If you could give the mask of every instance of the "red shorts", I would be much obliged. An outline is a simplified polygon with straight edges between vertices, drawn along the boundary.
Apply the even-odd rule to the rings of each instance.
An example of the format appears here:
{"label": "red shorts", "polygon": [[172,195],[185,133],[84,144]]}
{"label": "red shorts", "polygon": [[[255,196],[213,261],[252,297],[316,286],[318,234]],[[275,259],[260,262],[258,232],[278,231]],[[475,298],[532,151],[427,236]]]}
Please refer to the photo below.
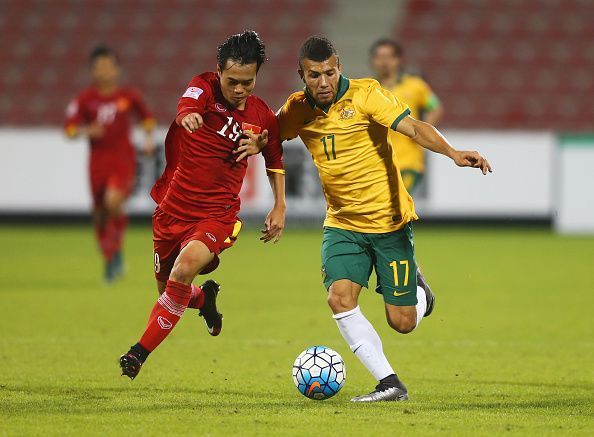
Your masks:
{"label": "red shorts", "polygon": [[181,250],[190,242],[195,240],[203,242],[215,256],[212,262],[203,269],[199,274],[206,274],[215,270],[219,264],[218,255],[224,250],[233,246],[242,227],[242,222],[237,219],[230,221],[223,221],[215,219],[207,219],[196,221],[186,221],[178,219],[164,212],[158,206],[153,215],[154,266],[155,276],[158,281],[164,282],[168,280],[175,261]]}
{"label": "red shorts", "polygon": [[99,170],[91,169],[90,176],[90,183],[92,196],[94,205],[98,206],[103,203],[105,194],[108,189],[115,189],[123,193],[127,197],[130,195],[134,186],[135,178],[135,167],[120,166],[108,170],[104,169]]}

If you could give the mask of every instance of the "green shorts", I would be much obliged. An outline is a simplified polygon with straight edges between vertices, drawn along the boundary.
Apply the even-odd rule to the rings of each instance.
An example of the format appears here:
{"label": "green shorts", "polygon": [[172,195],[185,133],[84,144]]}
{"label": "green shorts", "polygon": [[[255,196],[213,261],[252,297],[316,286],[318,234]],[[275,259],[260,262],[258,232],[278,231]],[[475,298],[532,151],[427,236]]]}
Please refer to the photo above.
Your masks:
{"label": "green shorts", "polygon": [[393,232],[377,234],[355,232],[327,226],[324,230],[322,248],[322,270],[324,285],[328,289],[332,283],[340,279],[347,279],[364,287],[368,287],[368,280],[374,268],[377,276],[377,285],[376,292],[383,295],[385,302],[392,305],[401,306],[416,305],[417,275],[417,267],[414,254],[413,232],[412,223],[407,223],[404,228]]}
{"label": "green shorts", "polygon": [[405,169],[401,170],[401,174],[405,187],[409,194],[413,195],[415,191],[418,187],[423,179],[424,175],[423,173],[412,170]]}

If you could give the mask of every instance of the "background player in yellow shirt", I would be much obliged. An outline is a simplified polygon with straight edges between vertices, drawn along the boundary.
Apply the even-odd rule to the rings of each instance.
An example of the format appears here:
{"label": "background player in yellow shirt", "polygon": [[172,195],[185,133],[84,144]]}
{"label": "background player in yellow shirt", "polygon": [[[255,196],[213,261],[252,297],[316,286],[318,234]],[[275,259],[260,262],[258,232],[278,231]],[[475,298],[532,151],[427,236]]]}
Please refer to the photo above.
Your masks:
{"label": "background player in yellow shirt", "polygon": [[[406,72],[402,61],[403,49],[396,41],[389,39],[379,39],[370,48],[370,61],[376,77],[382,86],[395,95],[397,99],[407,104],[411,112],[411,117],[425,121],[435,127],[443,116],[443,108],[439,100],[430,87],[421,77]],[[425,174],[425,156],[423,148],[407,136],[395,131],[390,131],[390,135],[393,146],[397,154],[403,181],[409,193],[413,196]]]}
{"label": "background player in yellow shirt", "polygon": [[380,337],[358,307],[358,297],[363,286],[367,288],[369,278],[374,268],[378,279],[377,293],[383,294],[388,324],[399,333],[409,333],[433,310],[434,296],[416,266],[411,222],[417,218],[412,199],[404,187],[388,133],[389,129],[395,130],[413,139],[427,149],[450,157],[458,166],[480,168],[484,174],[491,171],[489,163],[476,152],[454,150],[435,128],[410,116],[410,109],[373,79],[348,79],[341,75],[338,56],[331,42],[323,37],[309,37],[300,50],[299,71],[306,90],[292,94],[277,114],[281,139],[301,138],[308,149],[318,170],[327,204],[322,251],[322,268],[329,303],[340,331],[352,350],[379,383],[372,393],[354,398],[355,402],[371,402],[408,399],[408,392],[391,367],[384,354]]}

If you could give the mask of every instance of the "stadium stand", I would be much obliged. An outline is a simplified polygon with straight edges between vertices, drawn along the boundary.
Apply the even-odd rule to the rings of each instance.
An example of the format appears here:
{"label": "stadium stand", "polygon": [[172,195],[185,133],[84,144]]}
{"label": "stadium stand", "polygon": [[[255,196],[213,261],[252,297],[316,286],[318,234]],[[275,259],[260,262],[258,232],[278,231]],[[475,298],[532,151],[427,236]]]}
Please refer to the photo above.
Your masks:
{"label": "stadium stand", "polygon": [[589,0],[409,0],[404,9],[406,15],[399,20],[394,35],[404,43],[409,64],[416,65],[429,80],[447,107],[443,126],[460,128],[499,128],[577,130],[592,130],[594,126],[594,16],[594,2]]}
{"label": "stadium stand", "polygon": [[[0,76],[0,124],[13,126],[32,125],[60,125],[63,121],[64,110],[69,100],[88,83],[88,53],[96,43],[105,43],[114,47],[120,54],[126,75],[125,82],[140,89],[155,112],[159,123],[165,125],[173,118],[177,99],[193,75],[215,67],[215,48],[227,35],[249,28],[257,30],[265,40],[270,61],[259,78],[258,92],[274,109],[283,102],[290,90],[297,89],[296,57],[300,43],[311,34],[320,32],[322,19],[330,12],[330,0],[244,0],[240,2],[229,0],[174,0],[168,1],[146,0],[28,0],[0,0],[0,63],[3,67]],[[307,20],[296,20],[305,15]]]}

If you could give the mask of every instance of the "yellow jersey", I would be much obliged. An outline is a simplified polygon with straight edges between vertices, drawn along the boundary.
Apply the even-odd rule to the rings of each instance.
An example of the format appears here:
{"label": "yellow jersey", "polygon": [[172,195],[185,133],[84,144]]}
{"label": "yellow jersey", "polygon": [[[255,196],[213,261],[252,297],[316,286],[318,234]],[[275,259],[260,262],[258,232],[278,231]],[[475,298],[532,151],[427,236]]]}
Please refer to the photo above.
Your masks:
{"label": "yellow jersey", "polygon": [[398,230],[411,221],[417,219],[412,198],[405,189],[388,134],[389,129],[395,129],[398,123],[411,112],[408,107],[386,90],[374,79],[350,79],[340,76],[337,95],[332,104],[326,108],[317,107],[312,97],[305,90],[292,94],[277,114],[281,139],[285,140],[300,137],[309,151],[318,170],[327,204],[327,213],[324,226],[366,233],[383,233]]}
{"label": "yellow jersey", "polygon": [[[439,100],[425,81],[420,77],[406,73],[402,73],[398,78],[396,85],[388,90],[399,100],[408,105],[411,111],[411,116],[416,119],[420,119],[423,111],[428,110],[433,110],[439,106]],[[424,149],[408,137],[398,132],[392,131],[390,135],[392,143],[397,154],[401,170],[410,170],[421,173],[425,170]]]}

